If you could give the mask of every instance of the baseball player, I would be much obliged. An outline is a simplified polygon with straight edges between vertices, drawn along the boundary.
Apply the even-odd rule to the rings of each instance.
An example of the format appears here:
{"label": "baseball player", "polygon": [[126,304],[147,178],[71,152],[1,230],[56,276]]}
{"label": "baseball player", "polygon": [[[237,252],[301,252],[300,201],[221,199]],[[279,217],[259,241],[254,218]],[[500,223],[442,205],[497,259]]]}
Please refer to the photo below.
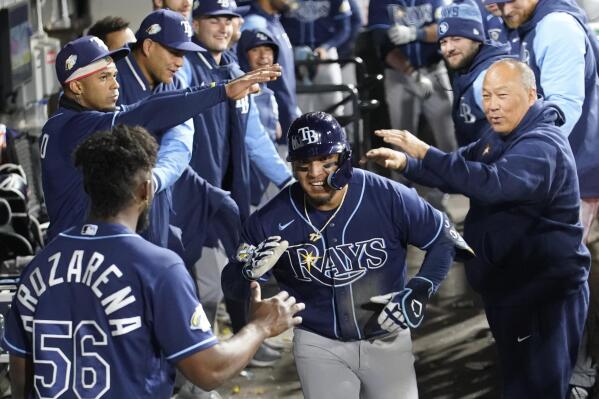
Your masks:
{"label": "baseball player", "polygon": [[437,24],[441,15],[440,11],[442,6],[448,4],[449,0],[372,0],[369,4],[368,26],[372,31],[374,43],[386,65],[385,74],[385,90],[392,128],[418,131],[419,118],[422,114],[431,128],[436,146],[449,152],[457,147],[451,115],[452,98],[446,69],[438,50],[437,39]]}
{"label": "baseball player", "polygon": [[[344,131],[331,115],[321,112],[305,114],[293,122],[288,133],[289,156],[297,182],[285,189],[249,218],[244,228],[237,258],[228,265],[223,273],[223,287],[226,295],[245,295],[251,280],[259,279],[270,267],[280,286],[306,304],[302,327],[294,332],[294,356],[304,395],[307,399],[394,398],[417,398],[417,391],[409,327],[414,328],[421,324],[428,301],[446,275],[457,247],[461,250],[468,248],[445,215],[422,200],[414,190],[351,165],[351,150]],[[425,260],[416,276],[408,280],[406,274],[406,245],[414,245],[426,251]],[[261,260],[268,248],[281,255],[273,268],[273,259]]]}
{"label": "baseball player", "polygon": [[[100,130],[108,130],[117,124],[140,125],[159,136],[166,130],[180,124],[199,112],[228,98],[243,98],[254,84],[271,79],[280,74],[276,66],[268,70],[261,70],[225,84],[216,84],[212,87],[187,89],[166,95],[158,94],[134,105],[115,107],[119,94],[114,63],[128,54],[128,48],[110,52],[102,41],[92,36],[85,36],[66,44],[57,56],[56,65],[57,76],[64,90],[57,113],[47,121],[42,130],[40,141],[40,153],[42,160],[42,183],[50,221],[48,235],[51,240],[61,231],[84,220],[88,206],[88,199],[81,181],[81,174],[72,166],[71,155],[76,145],[86,137]],[[153,177],[157,192],[166,188],[155,169]],[[166,240],[160,229],[157,233],[160,243]],[[172,170],[163,169],[162,173],[172,173]],[[177,110],[177,112],[165,112],[165,110]]]}
{"label": "baseball player", "polygon": [[419,140],[407,131],[385,130],[375,132],[390,144],[396,145],[407,154],[386,148],[371,150],[366,155],[382,165],[400,170],[411,180],[465,195],[471,200],[464,227],[465,236],[478,255],[465,263],[467,280],[482,297],[487,318],[497,345],[501,367],[503,397],[513,399],[546,398],[562,399],[567,397],[568,384],[581,338],[588,308],[589,292],[587,280],[590,263],[589,253],[582,242],[583,228],[579,220],[580,204],[575,162],[570,146],[557,125],[564,123],[563,113],[556,105],[537,99],[535,78],[531,69],[520,61],[508,59],[498,61],[488,69],[483,84],[484,109],[493,130],[474,143],[451,153],[445,153]]}
{"label": "baseball player", "polygon": [[81,171],[90,199],[90,213],[87,221],[63,232],[32,260],[23,273],[7,319],[2,345],[10,354],[12,394],[14,398],[171,398],[175,366],[198,385],[211,389],[219,385],[242,369],[264,339],[301,322],[294,314],[305,307],[286,293],[280,293],[271,299],[261,300],[258,285],[253,286],[250,323],[244,330],[227,341],[217,342],[195,293],[193,283],[180,258],[172,252],[147,242],[134,232],[144,225],[153,194],[152,169],[156,160],[157,144],[143,128],[120,125],[109,132],[101,132],[85,139],[75,151],[74,162]]}
{"label": "baseball player", "polygon": [[190,19],[192,10],[192,0],[152,0],[153,11],[155,10],[167,8],[180,14],[184,16],[188,20]]}
{"label": "baseball player", "polygon": [[[342,45],[349,38],[351,29],[350,22],[351,10],[348,0],[326,0],[322,1],[306,0],[298,0],[293,8],[283,14],[281,21],[287,33],[294,48],[294,60],[304,60],[316,57],[322,60],[338,59],[337,47]],[[328,109],[333,105],[342,101],[344,95],[340,92],[305,94],[298,95],[298,105],[304,112]],[[311,76],[298,76],[298,80],[303,79],[305,84],[328,84],[339,85],[343,83],[340,64],[336,63],[318,65],[313,73],[305,73]],[[336,107],[334,113],[343,114],[344,107]]]}
{"label": "baseball player", "polygon": [[129,22],[118,16],[108,16],[100,20],[90,27],[87,34],[91,36],[96,36],[105,43],[110,50],[115,50],[124,47],[128,44],[136,41],[135,35],[129,26]]}
{"label": "baseball player", "polygon": [[453,72],[451,78],[454,100],[452,108],[452,118],[454,123],[457,142],[461,147],[476,141],[490,128],[483,111],[482,84],[486,71],[491,64],[500,59],[508,57],[510,53],[510,45],[493,42],[485,42],[485,32],[481,15],[475,3],[471,0],[464,0],[453,3],[443,8],[438,26],[438,36],[441,53],[448,68]]}
{"label": "baseball player", "polygon": [[[282,75],[280,79],[267,83],[268,87],[274,91],[278,106],[282,131],[286,133],[291,123],[301,114],[297,105],[296,88],[296,82],[294,62],[292,46],[288,36],[280,21],[280,14],[285,12],[294,5],[294,0],[255,0],[251,4],[248,14],[244,16],[244,23],[241,30],[256,29],[268,32],[279,48],[278,62],[282,67]],[[286,135],[282,135],[282,141],[286,140]]]}
{"label": "baseball player", "polygon": [[[163,157],[172,166],[178,169],[180,177],[173,183],[164,206],[171,210],[168,221],[181,230],[182,250],[169,246],[180,255],[191,270],[193,265],[200,257],[204,239],[209,230],[216,231],[228,253],[235,251],[240,221],[237,206],[226,192],[209,184],[196,173],[189,165],[193,144],[193,119],[189,120],[161,136],[158,163]],[[183,63],[183,54],[187,51],[198,51],[203,49],[191,41],[191,26],[180,14],[169,10],[158,10],[151,13],[143,20],[137,33],[138,43],[131,46],[131,53],[116,63],[118,73],[117,78],[120,88],[119,104],[133,104],[156,93],[174,91],[187,87],[176,73]]]}
{"label": "baseball player", "polygon": [[[266,65],[272,65],[277,62],[279,51],[279,47],[267,32],[258,30],[244,30],[237,45],[237,56],[239,64],[242,70],[246,71],[250,71]],[[282,134],[281,126],[279,120],[278,105],[273,91],[268,88],[266,84],[261,84],[261,89],[259,93],[252,95],[254,102],[259,113],[261,122],[269,136],[273,142],[281,138]],[[251,165],[251,175],[252,205],[257,206],[261,203],[265,192],[269,183],[268,179],[253,165]]]}

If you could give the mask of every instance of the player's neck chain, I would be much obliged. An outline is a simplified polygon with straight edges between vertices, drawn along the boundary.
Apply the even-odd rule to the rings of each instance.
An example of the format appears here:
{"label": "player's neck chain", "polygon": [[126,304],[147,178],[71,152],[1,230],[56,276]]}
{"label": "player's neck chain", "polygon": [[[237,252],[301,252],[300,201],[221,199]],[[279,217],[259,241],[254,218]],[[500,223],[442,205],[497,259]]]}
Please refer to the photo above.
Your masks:
{"label": "player's neck chain", "polygon": [[334,212],[326,222],[321,229],[317,229],[313,224],[311,220],[307,208],[307,204],[306,195],[304,192],[304,209],[305,215],[309,225],[312,227],[315,232],[310,233],[309,237],[310,241],[315,242],[321,239],[322,235],[322,232],[329,224],[335,217],[342,207],[348,191],[346,189],[339,205]]}

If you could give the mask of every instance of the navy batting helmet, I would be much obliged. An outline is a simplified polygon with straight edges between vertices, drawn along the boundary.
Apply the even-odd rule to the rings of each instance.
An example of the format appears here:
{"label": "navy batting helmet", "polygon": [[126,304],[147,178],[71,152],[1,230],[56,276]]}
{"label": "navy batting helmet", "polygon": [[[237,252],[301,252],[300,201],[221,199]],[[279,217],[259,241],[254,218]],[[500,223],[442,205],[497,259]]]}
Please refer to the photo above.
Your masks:
{"label": "navy batting helmet", "polygon": [[339,154],[338,169],[333,173],[328,176],[327,182],[330,187],[339,190],[343,188],[349,181],[352,175],[353,169],[351,163],[351,149],[344,130],[333,116],[324,112],[311,112],[298,117],[291,125],[287,134],[289,150],[287,160],[291,162],[298,160],[305,160],[313,157],[334,154]]}

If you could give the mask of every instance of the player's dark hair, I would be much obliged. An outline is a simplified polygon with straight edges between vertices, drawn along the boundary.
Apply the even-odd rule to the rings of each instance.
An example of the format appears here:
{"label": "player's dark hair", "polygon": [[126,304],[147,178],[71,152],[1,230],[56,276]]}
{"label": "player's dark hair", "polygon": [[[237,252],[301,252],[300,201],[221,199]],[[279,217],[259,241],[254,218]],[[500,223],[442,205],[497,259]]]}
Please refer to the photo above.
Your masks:
{"label": "player's dark hair", "polygon": [[88,29],[88,35],[92,35],[97,37],[106,43],[106,36],[110,33],[120,31],[125,29],[129,26],[129,22],[120,17],[116,16],[108,16],[98,21],[92,26]]}
{"label": "player's dark hair", "polygon": [[138,126],[134,127],[122,125],[117,125],[113,130],[95,133],[82,142],[74,151],[74,164],[82,172],[85,191],[89,195],[91,203],[91,213],[95,216],[103,218],[112,217],[128,206],[134,198],[134,189],[138,181],[138,172],[150,172],[156,161],[158,145],[153,137],[142,127]]}

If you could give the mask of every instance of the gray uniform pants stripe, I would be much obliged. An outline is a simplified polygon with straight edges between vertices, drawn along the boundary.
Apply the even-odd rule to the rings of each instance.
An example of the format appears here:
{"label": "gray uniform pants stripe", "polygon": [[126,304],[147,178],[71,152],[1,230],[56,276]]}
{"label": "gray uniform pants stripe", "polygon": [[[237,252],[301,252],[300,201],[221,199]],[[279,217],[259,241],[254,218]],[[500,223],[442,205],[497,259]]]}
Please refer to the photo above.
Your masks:
{"label": "gray uniform pants stripe", "polygon": [[293,347],[296,365],[305,399],[417,399],[418,397],[411,338],[409,330],[403,330],[399,334],[381,339],[346,342],[331,339],[300,329],[295,329]]}

